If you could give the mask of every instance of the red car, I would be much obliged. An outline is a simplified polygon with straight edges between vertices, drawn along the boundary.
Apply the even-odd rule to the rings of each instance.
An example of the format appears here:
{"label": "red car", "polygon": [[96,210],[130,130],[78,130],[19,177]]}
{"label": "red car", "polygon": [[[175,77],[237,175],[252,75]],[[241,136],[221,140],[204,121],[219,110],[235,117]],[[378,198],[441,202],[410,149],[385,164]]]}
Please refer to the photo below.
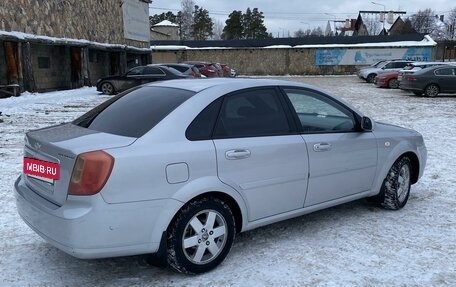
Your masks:
{"label": "red car", "polygon": [[191,61],[187,61],[183,63],[194,65],[199,69],[200,73],[206,77],[220,77],[218,69],[211,63],[209,62]]}
{"label": "red car", "polygon": [[399,72],[397,71],[388,71],[390,72],[380,73],[375,77],[374,82],[377,87],[390,88],[395,89],[399,88],[399,84],[398,77]]}

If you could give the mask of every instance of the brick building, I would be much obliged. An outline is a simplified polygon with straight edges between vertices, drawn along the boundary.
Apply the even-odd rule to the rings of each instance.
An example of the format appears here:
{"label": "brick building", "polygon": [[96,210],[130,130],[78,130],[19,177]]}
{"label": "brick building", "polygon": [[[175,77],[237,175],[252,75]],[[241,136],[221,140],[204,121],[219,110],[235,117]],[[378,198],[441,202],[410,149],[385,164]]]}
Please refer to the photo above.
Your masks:
{"label": "brick building", "polygon": [[19,90],[38,91],[66,89],[95,84],[97,79],[108,74],[121,74],[133,66],[151,63],[150,45],[149,14],[148,9],[150,0],[16,0],[14,1],[1,1],[0,6],[0,89],[11,92],[10,87],[19,87]]}

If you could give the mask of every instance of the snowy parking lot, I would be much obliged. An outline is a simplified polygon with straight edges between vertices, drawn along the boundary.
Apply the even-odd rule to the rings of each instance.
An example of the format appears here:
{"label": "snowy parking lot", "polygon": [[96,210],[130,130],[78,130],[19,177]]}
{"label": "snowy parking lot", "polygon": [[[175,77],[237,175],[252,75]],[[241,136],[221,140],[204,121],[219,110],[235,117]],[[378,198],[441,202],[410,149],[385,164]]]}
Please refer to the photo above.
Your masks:
{"label": "snowy parking lot", "polygon": [[29,130],[69,121],[110,97],[100,95],[92,88],[37,94],[26,93],[17,98],[0,99],[0,286],[456,286],[456,95],[432,98],[418,97],[399,90],[380,89],[362,82],[355,76],[321,76],[317,77],[281,77],[283,79],[314,84],[344,98],[373,119],[415,129],[423,135],[428,149],[428,161],[424,176],[412,189],[408,204],[401,211],[387,211],[368,204],[362,200],[321,211],[261,228],[238,235],[227,259],[215,270],[199,276],[189,276],[178,274],[166,269],[149,266],[143,256],[93,260],[82,260],[71,257],[48,244],[23,223],[16,211],[12,185],[22,170],[22,152],[24,133]]}

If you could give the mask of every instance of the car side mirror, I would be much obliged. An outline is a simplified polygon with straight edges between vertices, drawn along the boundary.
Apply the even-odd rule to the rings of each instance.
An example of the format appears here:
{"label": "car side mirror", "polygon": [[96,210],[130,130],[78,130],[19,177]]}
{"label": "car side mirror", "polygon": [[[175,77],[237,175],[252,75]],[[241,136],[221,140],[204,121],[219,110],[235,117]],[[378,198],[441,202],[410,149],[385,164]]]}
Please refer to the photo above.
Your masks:
{"label": "car side mirror", "polygon": [[371,119],[368,117],[363,117],[361,121],[361,129],[364,131],[372,131],[373,127],[373,123]]}

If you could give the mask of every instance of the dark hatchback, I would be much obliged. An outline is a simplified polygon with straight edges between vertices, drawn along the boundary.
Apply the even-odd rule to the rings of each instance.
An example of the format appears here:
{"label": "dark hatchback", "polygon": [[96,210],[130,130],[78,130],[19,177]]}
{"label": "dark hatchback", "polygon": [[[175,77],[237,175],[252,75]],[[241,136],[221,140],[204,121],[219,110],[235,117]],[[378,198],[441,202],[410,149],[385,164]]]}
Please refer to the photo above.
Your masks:
{"label": "dark hatchback", "polygon": [[436,96],[440,93],[456,93],[456,66],[449,65],[445,66],[435,66],[423,69],[412,74],[404,75],[400,84],[400,88],[403,90],[410,91],[417,95],[423,95],[430,97]]}
{"label": "dark hatchback", "polygon": [[177,70],[173,68],[164,66],[140,66],[130,69],[126,74],[118,76],[110,76],[99,79],[96,84],[97,90],[105,94],[109,95],[118,93],[139,85],[151,82],[164,80],[179,79],[188,78],[189,76],[183,74]]}

